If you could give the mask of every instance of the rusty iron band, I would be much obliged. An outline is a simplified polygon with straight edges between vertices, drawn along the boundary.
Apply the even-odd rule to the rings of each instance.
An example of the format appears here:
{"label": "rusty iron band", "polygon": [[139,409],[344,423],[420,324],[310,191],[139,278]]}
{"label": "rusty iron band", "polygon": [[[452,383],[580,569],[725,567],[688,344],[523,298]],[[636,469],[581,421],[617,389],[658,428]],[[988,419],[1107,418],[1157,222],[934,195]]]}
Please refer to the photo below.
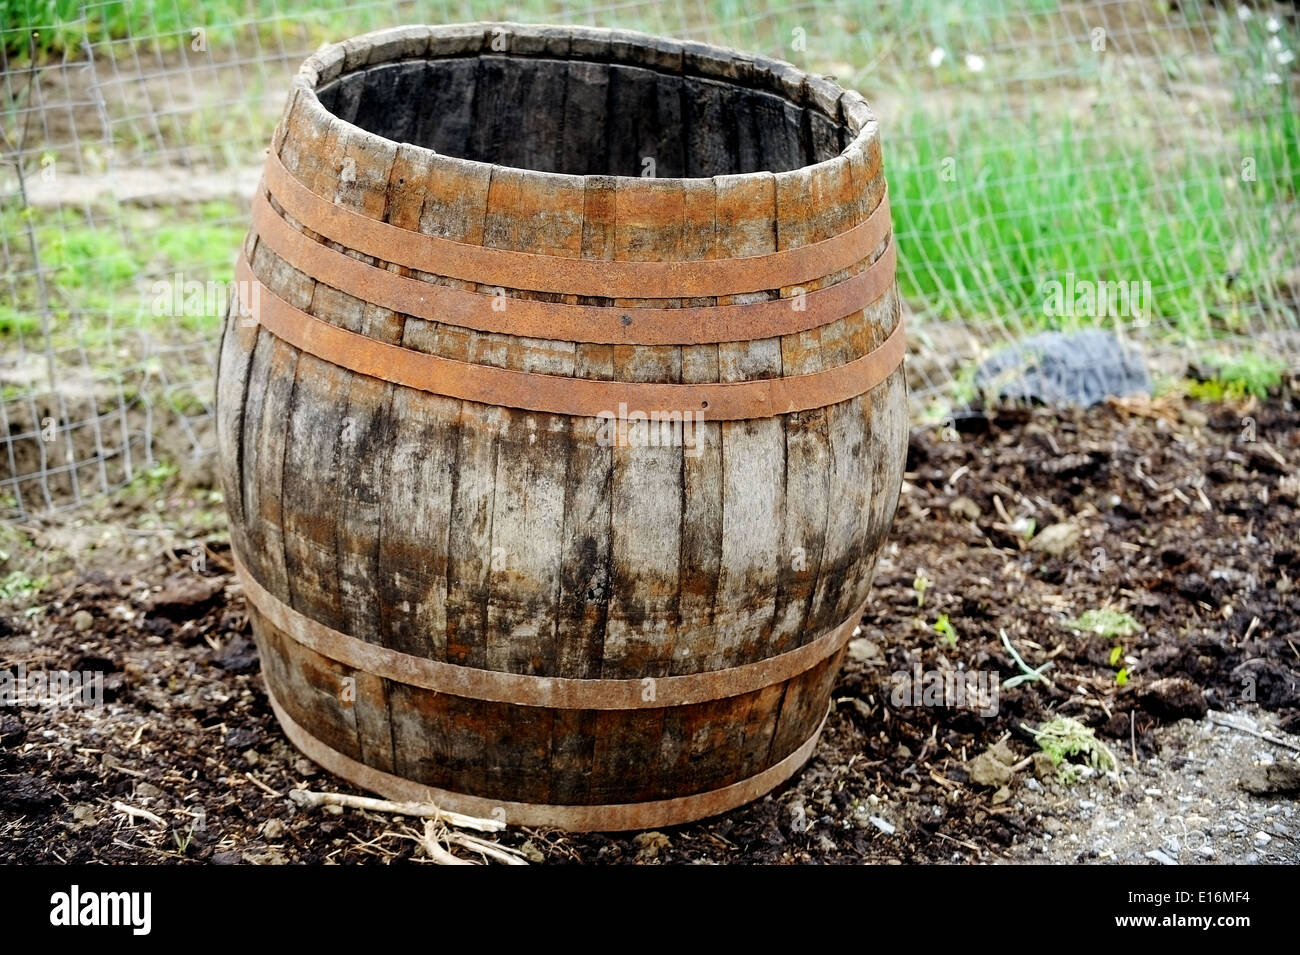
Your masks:
{"label": "rusty iron band", "polygon": [[648,700],[646,679],[579,679],[537,676],[474,668],[427,659],[366,642],[323,625],[297,611],[266,591],[247,569],[237,554],[234,561],[246,598],[261,615],[286,636],[314,652],[352,668],[398,682],[462,698],[556,709],[627,710],[690,705],[747,694],[795,677],[836,653],[848,642],[865,609],[866,601],[843,623],[801,647],[764,660],[727,669],[653,678],[653,697]]}
{"label": "rusty iron band", "polygon": [[494,309],[494,295],[420,281],[361,261],[298,231],[273,209],[261,188],[253,202],[252,226],[261,244],[304,274],[361,300],[406,315],[483,332],[575,342],[652,345],[689,345],[762,339],[800,333],[848,317],[878,300],[893,287],[897,256],[893,236],[879,258],[867,268],[836,284],[804,293],[798,310],[792,297],[745,304],[672,308],[587,306],[519,298],[508,298],[505,309]]}
{"label": "rusty iron band", "polygon": [[691,415],[694,422],[758,419],[830,406],[864,394],[886,380],[903,362],[905,346],[901,315],[883,343],[861,357],[827,370],[804,375],[735,382],[688,384],[618,382],[533,373],[470,363],[410,350],[355,333],[312,316],[279,297],[256,278],[242,253],[236,268],[241,312],[295,348],[335,365],[372,378],[452,398],[543,413],[598,418],[626,417],[627,412]]}
{"label": "rusty iron band", "polygon": [[267,683],[267,694],[274,712],[287,737],[300,751],[335,776],[390,800],[437,805],[442,809],[485,818],[499,817],[503,811],[507,824],[525,826],[550,826],[572,831],[618,831],[659,828],[714,816],[759,798],[794,775],[811,757],[830,711],[810,736],[797,749],[764,771],[728,786],[693,795],[649,802],[596,805],[548,805],[499,800],[438,789],[379,770],[330,747],[290,717]]}
{"label": "rusty iron band", "polygon": [[724,296],[796,286],[848,268],[869,257],[890,233],[890,214],[887,194],[864,221],[833,237],[807,245],[761,255],[697,261],[606,261],[488,248],[412,231],[346,209],[313,192],[285,168],[275,149],[270,151],[263,174],[272,196],[296,221],[322,236],[377,259],[434,274],[487,285],[544,292],[614,298],[687,298]]}

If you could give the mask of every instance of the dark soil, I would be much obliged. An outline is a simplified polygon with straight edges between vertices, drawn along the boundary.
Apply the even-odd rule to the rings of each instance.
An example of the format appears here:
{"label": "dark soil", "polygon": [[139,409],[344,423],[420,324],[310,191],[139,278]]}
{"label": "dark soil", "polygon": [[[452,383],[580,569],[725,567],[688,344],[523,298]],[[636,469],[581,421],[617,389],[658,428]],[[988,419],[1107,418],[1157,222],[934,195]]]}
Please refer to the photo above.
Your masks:
{"label": "dark soil", "polygon": [[[798,778],[772,796],[719,818],[657,834],[580,835],[512,829],[496,838],[548,862],[862,862],[991,861],[1012,857],[1036,823],[999,786],[972,779],[969,761],[996,744],[1016,766],[1012,788],[1031,778],[1032,729],[1060,714],[1090,725],[1124,764],[1156,756],[1161,724],[1210,709],[1264,708],[1292,733],[1300,729],[1300,514],[1293,463],[1300,458],[1300,431],[1290,397],[1242,408],[1132,399],[1077,413],[1017,410],[960,418],[955,429],[917,430],[911,441],[908,476],[891,540],[877,570],[873,604],[834,694],[836,701],[815,756]],[[303,759],[285,740],[270,713],[226,543],[214,532],[201,551],[147,548],[141,557],[102,547],[44,590],[30,615],[11,604],[0,624],[0,668],[105,670],[104,708],[0,707],[0,862],[399,862],[419,856],[414,826],[387,814],[297,809],[286,795],[292,788],[351,791]],[[969,706],[896,706],[891,698],[898,673],[958,668],[1010,678],[1020,673],[999,636],[1002,632],[1032,669],[1051,663],[1041,680],[1001,690],[995,716]],[[1076,631],[1065,622],[1100,607],[1128,611],[1142,630],[1119,639]],[[1060,785],[1040,760],[1041,785],[1069,802],[1095,782]],[[933,629],[946,614],[952,639]]]}

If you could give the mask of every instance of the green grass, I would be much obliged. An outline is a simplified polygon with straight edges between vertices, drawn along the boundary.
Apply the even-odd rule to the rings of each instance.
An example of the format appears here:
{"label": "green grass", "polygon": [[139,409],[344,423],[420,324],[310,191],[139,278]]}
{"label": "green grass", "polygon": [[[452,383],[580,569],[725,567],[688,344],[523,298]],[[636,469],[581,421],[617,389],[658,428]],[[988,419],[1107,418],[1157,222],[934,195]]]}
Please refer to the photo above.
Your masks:
{"label": "green grass", "polygon": [[[90,349],[110,342],[112,334],[125,328],[215,330],[221,316],[220,310],[154,315],[154,282],[171,282],[178,271],[185,281],[230,282],[235,255],[246,226],[234,205],[224,201],[171,208],[163,222],[147,210],[123,208],[116,217],[95,217],[78,208],[13,210],[0,213],[0,233],[23,238],[11,243],[17,256],[27,255],[26,228],[33,230],[53,314],[54,348],[78,345]],[[20,258],[14,271],[19,307],[0,305],[0,340],[39,334],[41,327],[35,283],[30,277],[33,262]],[[86,328],[69,319],[75,313],[95,318]]]}
{"label": "green grass", "polygon": [[1207,354],[1202,358],[1203,363],[1214,369],[1213,377],[1202,382],[1188,382],[1187,391],[1193,397],[1207,401],[1236,400],[1251,396],[1262,400],[1267,398],[1271,390],[1280,386],[1285,365],[1277,360],[1249,350],[1234,356],[1215,354]]}
{"label": "green grass", "polygon": [[[1148,321],[1162,321],[1199,339],[1222,331],[1241,332],[1240,306],[1268,296],[1275,267],[1269,257],[1272,246],[1261,241],[1240,250],[1223,241],[1224,224],[1257,218],[1260,200],[1232,180],[1231,157],[1186,153],[1171,170],[1131,159],[1136,147],[1102,129],[1079,129],[1067,122],[1050,135],[1033,123],[962,116],[944,118],[920,112],[912,118],[904,141],[893,148],[890,176],[896,227],[900,238],[900,289],[910,301],[925,303],[928,316],[993,322],[1017,315],[1028,329],[1069,327],[1094,321],[1045,314],[1046,281],[1064,282],[1071,272],[1078,280],[1151,283]],[[947,157],[955,159],[955,180],[946,182],[941,174]],[[1279,179],[1261,166],[1260,171],[1277,190]],[[1291,197],[1297,188],[1291,171]]]}

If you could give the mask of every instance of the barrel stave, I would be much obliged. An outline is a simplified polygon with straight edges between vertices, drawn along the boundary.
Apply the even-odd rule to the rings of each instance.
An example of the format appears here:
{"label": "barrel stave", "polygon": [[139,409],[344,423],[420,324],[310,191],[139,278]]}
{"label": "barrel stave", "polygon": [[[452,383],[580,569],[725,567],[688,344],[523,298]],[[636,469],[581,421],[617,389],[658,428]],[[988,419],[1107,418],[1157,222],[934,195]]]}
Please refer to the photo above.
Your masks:
{"label": "barrel stave", "polygon": [[[898,497],[906,438],[906,389],[901,368],[866,393],[820,409],[699,425],[702,447],[607,445],[601,420],[455,400],[356,374],[236,321],[232,312],[221,342],[218,429],[234,546],[252,578],[293,611],[358,640],[404,654],[492,672],[593,680],[626,679],[647,696],[613,708],[571,709],[471,699],[354,669],[309,649],[250,607],[271,696],[293,726],[368,770],[357,778],[382,791],[399,780],[510,804],[512,817],[534,818],[525,804],[592,808],[592,814],[555,814],[572,824],[620,827],[654,815],[609,807],[690,797],[713,811],[757,794],[743,786],[788,759],[803,758],[824,717],[846,637],[799,675],[698,703],[655,705],[656,680],[764,661],[839,627],[862,603]],[[334,204],[400,228],[482,247],[595,261],[693,261],[762,255],[824,241],[866,220],[885,197],[877,131],[864,100],[785,64],[707,47],[590,30],[500,25],[401,30],[356,39],[312,58],[291,95],[272,146],[292,177]],[[717,383],[806,375],[848,363],[878,347],[900,319],[895,288],[860,311],[787,336],[694,344],[601,344],[480,331],[398,313],[306,275],[250,234],[245,246],[253,275],[297,309],[355,334],[438,357],[536,374],[633,383]],[[713,298],[663,297],[618,299],[492,285],[413,270],[350,249],[346,233],[320,240],[380,270],[481,295],[484,309],[524,299],[625,309],[634,342],[638,310],[790,299],[851,278],[886,252],[886,242],[853,266],[794,286]],[[563,122],[516,124],[521,108],[562,100]],[[308,238],[320,238],[271,198],[271,207]],[[428,93],[446,108],[409,108]],[[465,151],[456,159],[411,143]],[[673,808],[666,818],[679,822],[698,810]],[[638,178],[649,157],[659,178]]]}

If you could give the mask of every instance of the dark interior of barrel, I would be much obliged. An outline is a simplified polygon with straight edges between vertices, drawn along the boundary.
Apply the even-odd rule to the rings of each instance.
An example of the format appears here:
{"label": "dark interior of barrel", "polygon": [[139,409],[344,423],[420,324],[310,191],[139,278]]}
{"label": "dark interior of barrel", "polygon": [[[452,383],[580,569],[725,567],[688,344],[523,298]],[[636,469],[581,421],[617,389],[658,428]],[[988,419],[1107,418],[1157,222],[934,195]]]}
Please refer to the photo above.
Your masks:
{"label": "dark interior of barrel", "polygon": [[762,171],[783,172],[835,157],[853,137],[849,130],[813,107],[803,107],[773,93],[705,77],[662,72],[637,66],[536,58],[485,55],[383,64],[342,76],[317,90],[323,106],[339,118],[389,140],[426,147],[445,155],[518,168],[578,175],[651,176],[659,178],[694,178]]}

